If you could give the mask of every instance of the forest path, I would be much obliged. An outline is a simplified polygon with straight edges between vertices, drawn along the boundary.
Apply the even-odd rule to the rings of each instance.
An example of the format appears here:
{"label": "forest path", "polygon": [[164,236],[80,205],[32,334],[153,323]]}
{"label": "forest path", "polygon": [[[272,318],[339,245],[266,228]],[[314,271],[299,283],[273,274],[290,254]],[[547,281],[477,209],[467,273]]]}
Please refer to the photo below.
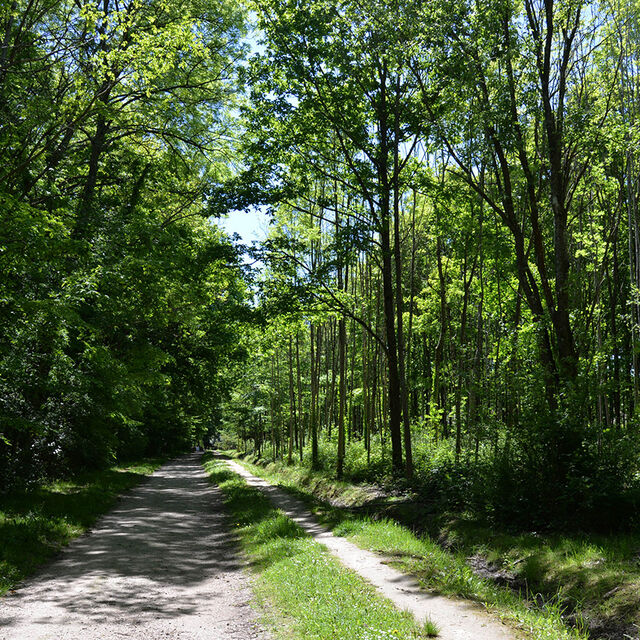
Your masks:
{"label": "forest path", "polygon": [[100,520],[91,532],[73,542],[46,569],[15,592],[0,601],[0,640],[202,640],[241,640],[266,639],[266,634],[255,622],[256,616],[249,605],[252,596],[234,538],[223,508],[220,490],[211,485],[200,463],[201,454],[192,454],[172,461],[155,472],[146,482],[124,495],[116,507]]}
{"label": "forest path", "polygon": [[226,460],[232,471],[242,476],[249,485],[259,488],[270,498],[273,503],[317,541],[326,546],[343,564],[356,572],[377,588],[380,593],[389,599],[400,609],[409,610],[420,623],[424,622],[427,617],[437,624],[440,631],[438,640],[514,640],[519,636],[471,602],[446,598],[421,589],[415,579],[394,569],[386,563],[384,558],[374,553],[360,548],[344,538],[334,535],[318,523],[303,503],[282,490],[255,476],[235,461]]}

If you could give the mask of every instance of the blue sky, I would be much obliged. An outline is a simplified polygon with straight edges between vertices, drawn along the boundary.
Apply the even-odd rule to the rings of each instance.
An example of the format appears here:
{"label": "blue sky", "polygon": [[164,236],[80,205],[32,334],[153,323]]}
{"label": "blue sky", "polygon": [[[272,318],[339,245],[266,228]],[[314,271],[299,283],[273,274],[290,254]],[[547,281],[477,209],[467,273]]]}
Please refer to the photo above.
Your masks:
{"label": "blue sky", "polygon": [[269,218],[263,208],[253,207],[247,210],[231,212],[225,217],[216,220],[215,223],[229,235],[236,233],[242,238],[242,242],[246,244],[250,244],[255,241],[259,242],[265,239],[267,235]]}

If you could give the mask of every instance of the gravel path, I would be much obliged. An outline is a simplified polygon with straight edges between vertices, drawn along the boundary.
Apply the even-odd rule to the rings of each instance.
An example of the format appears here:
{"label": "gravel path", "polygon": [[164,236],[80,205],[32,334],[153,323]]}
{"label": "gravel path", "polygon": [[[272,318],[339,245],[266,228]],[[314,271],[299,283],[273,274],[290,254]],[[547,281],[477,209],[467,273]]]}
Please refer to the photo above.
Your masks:
{"label": "gravel path", "polygon": [[0,640],[267,640],[267,635],[255,622],[256,616],[249,604],[252,597],[243,561],[239,558],[229,522],[223,514],[220,491],[209,483],[200,463],[200,454],[191,454],[165,465],[140,486],[125,495],[114,509],[99,521],[91,533],[76,540],[41,573],[13,594],[0,600]]}
{"label": "gravel path", "polygon": [[235,461],[227,460],[232,471],[242,476],[248,484],[259,488],[268,495],[272,502],[319,542],[323,544],[346,566],[358,573],[377,588],[380,593],[389,599],[400,609],[410,611],[418,621],[423,622],[428,616],[440,629],[438,640],[515,640],[518,636],[504,625],[490,616],[479,607],[468,601],[450,599],[421,589],[415,579],[390,567],[382,556],[362,549],[342,537],[335,536],[315,520],[303,503],[282,490],[255,476]]}

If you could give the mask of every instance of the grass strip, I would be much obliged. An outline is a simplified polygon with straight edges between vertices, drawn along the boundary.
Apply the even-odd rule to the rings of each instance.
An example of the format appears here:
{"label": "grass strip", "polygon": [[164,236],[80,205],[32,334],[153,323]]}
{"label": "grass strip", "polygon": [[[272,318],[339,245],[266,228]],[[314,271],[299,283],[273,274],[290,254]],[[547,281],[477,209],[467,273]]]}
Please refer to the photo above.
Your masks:
{"label": "grass strip", "polygon": [[242,478],[230,471],[224,463],[209,457],[204,460],[205,468],[211,478],[222,490],[226,507],[234,520],[236,533],[257,574],[256,587],[259,598],[268,605],[267,619],[277,637],[286,639],[345,640],[419,639],[433,636],[436,629],[432,623],[427,623],[422,629],[414,620],[410,613],[397,610],[391,602],[377,594],[374,588],[359,576],[342,565],[326,551],[324,547],[311,539],[302,529],[279,510],[257,488],[248,486]]}
{"label": "grass strip", "polygon": [[147,475],[151,474],[163,461],[159,459],[150,459],[122,466],[82,473],[70,479],[46,483],[28,490],[0,495],[0,595],[5,593],[35,571],[74,538],[85,532],[99,517],[113,506],[119,494],[136,485]]}
{"label": "grass strip", "polygon": [[336,483],[319,474],[314,474],[308,470],[279,464],[257,465],[240,457],[239,462],[252,473],[265,479],[303,500],[320,521],[337,535],[346,537],[362,548],[378,552],[392,559],[391,564],[401,571],[415,576],[423,587],[447,595],[453,595],[478,602],[533,640],[585,640],[590,637],[585,625],[578,615],[573,615],[573,628],[565,625],[566,601],[560,595],[543,600],[539,594],[526,591],[520,592],[496,585],[494,581],[479,576],[470,568],[466,552],[446,550],[427,535],[417,535],[408,528],[389,518],[376,519],[333,506],[317,498],[317,494],[336,499],[358,496],[362,491],[343,482]]}

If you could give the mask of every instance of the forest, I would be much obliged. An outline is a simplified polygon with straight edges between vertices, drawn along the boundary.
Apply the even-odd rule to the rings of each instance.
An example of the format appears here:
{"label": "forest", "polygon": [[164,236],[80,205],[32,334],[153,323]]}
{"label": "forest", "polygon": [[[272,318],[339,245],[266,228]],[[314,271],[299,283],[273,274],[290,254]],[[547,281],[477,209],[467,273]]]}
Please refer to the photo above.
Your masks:
{"label": "forest", "polygon": [[251,59],[247,73],[251,80],[247,107],[249,171],[272,214],[270,233],[258,252],[265,264],[258,280],[258,323],[250,339],[253,366],[240,368],[240,382],[225,405],[241,441],[265,456],[294,460],[356,480],[408,482],[427,497],[441,496],[448,509],[470,510],[503,523],[539,527],[555,524],[609,529],[638,520],[638,455],[640,230],[638,216],[638,13],[632,4],[501,0],[494,2],[341,2],[259,2],[256,14],[265,50]]}
{"label": "forest", "polygon": [[224,368],[242,356],[240,330],[247,307],[247,290],[237,247],[206,220],[213,215],[206,193],[230,172],[231,113],[238,99],[236,64],[243,54],[244,14],[234,3],[117,1],[83,2],[31,0],[2,3],[0,72],[0,487],[9,488],[82,468],[101,467],[120,459],[187,449],[215,423],[220,400],[229,389]]}
{"label": "forest", "polygon": [[[393,0],[210,2],[206,0],[4,0],[0,18],[0,487],[7,489],[141,455],[168,454],[213,441],[353,480],[408,488],[501,523],[526,527],[573,526],[608,530],[636,525],[640,496],[640,129],[640,12],[635,3],[538,0]],[[265,241],[248,248],[215,224],[220,216],[257,207],[270,214]]]}

